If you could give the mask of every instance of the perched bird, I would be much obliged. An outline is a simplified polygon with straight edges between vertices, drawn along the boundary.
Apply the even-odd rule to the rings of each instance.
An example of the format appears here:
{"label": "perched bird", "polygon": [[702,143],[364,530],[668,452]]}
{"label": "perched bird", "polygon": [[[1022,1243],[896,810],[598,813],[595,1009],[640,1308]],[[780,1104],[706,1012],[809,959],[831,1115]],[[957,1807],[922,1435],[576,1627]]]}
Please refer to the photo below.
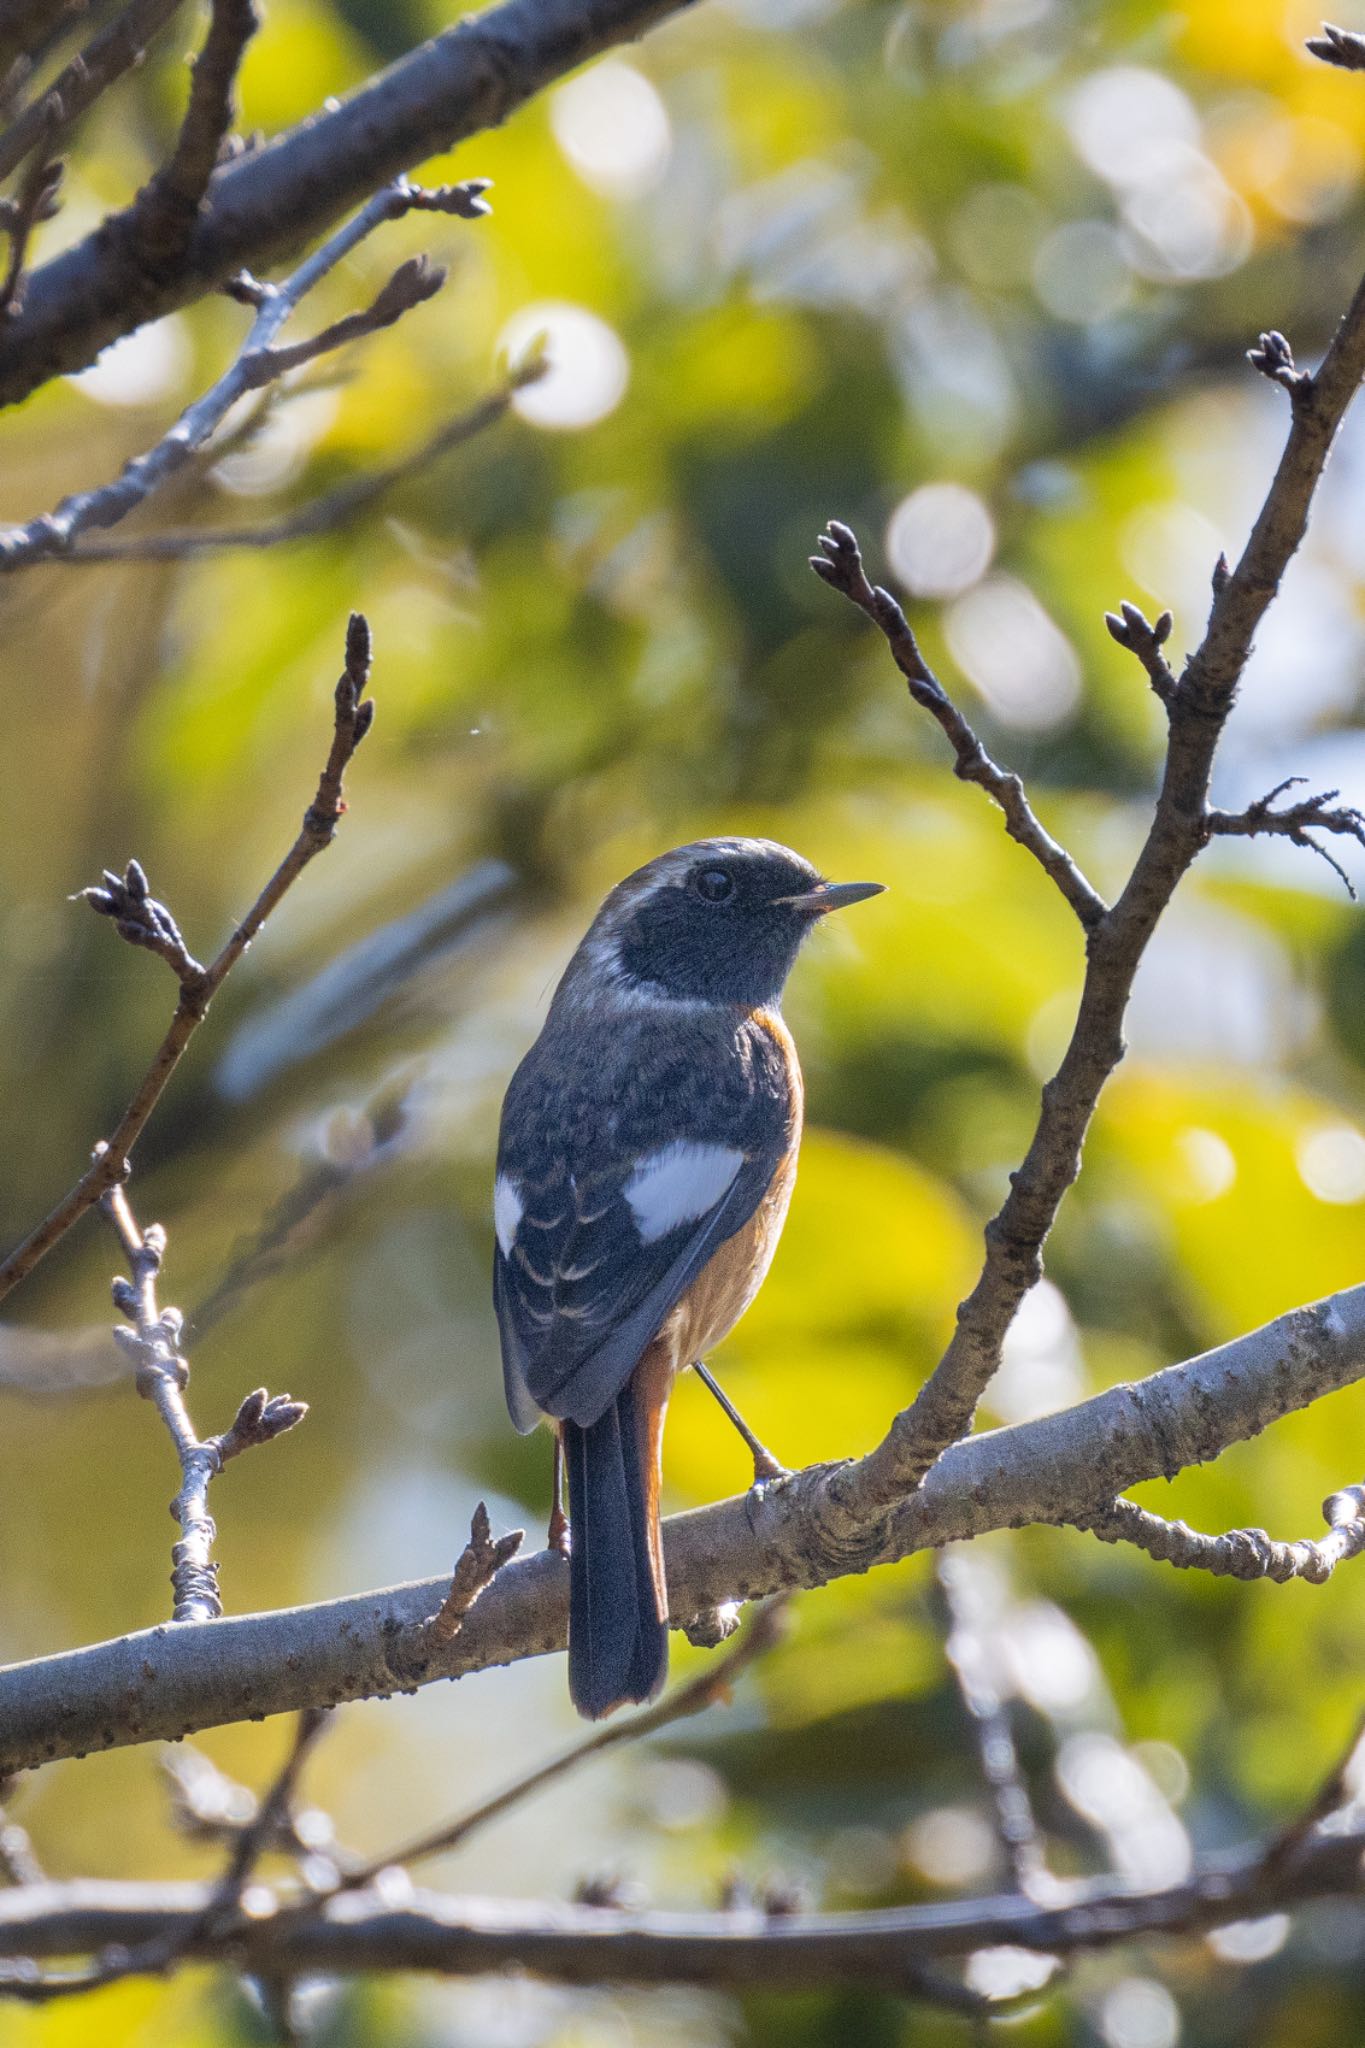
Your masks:
{"label": "perched bird", "polygon": [[[569,1691],[580,1713],[592,1719],[655,1694],[666,1672],[667,1606],[659,1522],[660,1442],[674,1376],[695,1363],[740,1428],[744,1426],[699,1363],[752,1303],[776,1248],[794,1183],[804,1104],[800,1066],[778,1003],[805,936],[824,913],[881,892],[879,883],[826,883],[802,857],[770,840],[707,839],[669,851],[632,873],[609,894],[557,986],[542,1033],[513,1076],[503,1108],[494,1199],[495,1294],[509,1413],[522,1432],[547,1415],[559,1427],[551,1537],[563,1547],[562,1472],[568,1473],[570,1571]],[[760,1471],[766,1453],[745,1430]]]}

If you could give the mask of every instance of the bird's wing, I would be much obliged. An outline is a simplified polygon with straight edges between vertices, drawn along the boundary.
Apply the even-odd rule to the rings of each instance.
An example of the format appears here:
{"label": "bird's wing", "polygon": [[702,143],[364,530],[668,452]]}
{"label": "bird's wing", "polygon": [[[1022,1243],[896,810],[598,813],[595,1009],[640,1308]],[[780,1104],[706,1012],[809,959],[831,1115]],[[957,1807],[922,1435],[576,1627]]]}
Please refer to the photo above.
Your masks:
{"label": "bird's wing", "polygon": [[495,1193],[496,1255],[494,1292],[509,1409],[518,1429],[529,1430],[543,1413],[587,1426],[599,1417],[620,1390],[665,1318],[718,1247],[751,1219],[791,1141],[776,1100],[763,1132],[747,1127],[744,1146],[715,1137],[677,1140],[643,1156],[636,1154],[577,1176],[561,1158],[545,1178],[532,1183],[501,1172]]}

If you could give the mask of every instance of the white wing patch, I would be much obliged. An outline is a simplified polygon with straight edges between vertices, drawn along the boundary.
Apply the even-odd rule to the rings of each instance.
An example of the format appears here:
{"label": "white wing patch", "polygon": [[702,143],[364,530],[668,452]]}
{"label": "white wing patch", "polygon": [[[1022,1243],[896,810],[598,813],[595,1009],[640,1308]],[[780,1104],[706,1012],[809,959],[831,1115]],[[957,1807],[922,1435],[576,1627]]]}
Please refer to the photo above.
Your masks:
{"label": "white wing patch", "polygon": [[493,1213],[496,1237],[504,1257],[509,1257],[524,1210],[524,1201],[514,1182],[505,1175],[498,1175],[494,1188]]}
{"label": "white wing patch", "polygon": [[682,1224],[703,1216],[722,1198],[735,1179],[745,1155],[724,1146],[678,1141],[641,1160],[623,1189],[642,1242],[651,1244]]}

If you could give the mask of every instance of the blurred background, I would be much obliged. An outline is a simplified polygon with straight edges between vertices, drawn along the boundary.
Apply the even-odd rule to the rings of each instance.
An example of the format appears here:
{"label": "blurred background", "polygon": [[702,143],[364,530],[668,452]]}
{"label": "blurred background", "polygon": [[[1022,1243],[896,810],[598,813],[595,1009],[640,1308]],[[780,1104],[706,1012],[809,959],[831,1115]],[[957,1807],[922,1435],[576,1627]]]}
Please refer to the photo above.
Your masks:
{"label": "blurred background", "polygon": [[[1238,550],[1278,456],[1287,407],[1242,354],[1271,325],[1311,361],[1356,284],[1365,247],[1365,86],[1303,54],[1319,17],[1299,2],[714,0],[586,71],[422,175],[493,177],[492,220],[408,222],[375,237],[308,306],[301,333],[367,299],[404,253],[427,247],[455,270],[438,300],[289,387],[139,524],[255,525],[415,446],[543,332],[553,367],[504,421],[330,537],[180,563],[38,567],[0,587],[8,670],[0,928],[0,1227],[15,1240],[64,1188],[126,1098],[170,1012],[170,976],[68,897],[135,854],[206,958],[290,842],[323,754],[348,609],[372,618],[378,722],[349,779],[350,816],[227,985],[138,1151],[133,1206],[170,1232],[164,1296],[185,1309],[195,1422],[209,1433],[259,1381],[312,1404],[303,1429],[233,1468],[213,1494],[228,1611],[304,1602],[446,1569],[477,1501],[536,1532],[548,1504],[549,1440],[518,1440],[504,1417],[489,1289],[491,1168],[499,1096],[600,893],[643,857],[708,832],[766,833],[890,893],[810,948],[789,991],[812,1121],[791,1223],[765,1293],[715,1362],[759,1432],[789,1464],[867,1450],[933,1364],[1069,1027],[1082,958],[1071,916],[907,699],[878,638],[804,566],[825,519],[849,520],[970,715],[1103,890],[1119,886],[1146,826],[1163,725],[1139,667],[1102,628],[1118,598],[1174,611],[1173,655],[1198,640],[1218,550]],[[1336,877],[1310,854],[1232,842],[1205,858],[1151,947],[1131,1014],[1130,1048],[982,1419],[1018,1420],[1178,1359],[1361,1276],[1365,1178],[1365,929]],[[432,1873],[455,1889],[556,1896],[608,1875],[671,1905],[710,1905],[733,1873],[835,1909],[979,1891],[1002,1880],[927,1557],[800,1598],[790,1636],[725,1708],[575,1776]],[[1360,1579],[1348,1568],[1325,1587],[1214,1584],[1062,1532],[976,1544],[958,1569],[1017,1725],[1055,1866],[1173,1881],[1191,1857],[1287,1817],[1335,1758],[1365,1697]],[[114,1242],[88,1221],[13,1299],[0,1336],[0,1659],[19,1660],[166,1618],[172,1455],[107,1339]],[[1365,1908],[1331,1905],[1195,1941],[1095,1955],[1009,2024],[1010,2039],[1122,2048],[1347,2042],[1365,2030]],[[963,2023],[867,1994],[765,1999],[413,1983],[354,1988],[318,2009],[323,2040],[482,2048],[958,2043]],[[1365,802],[1365,413],[1354,418],[1246,678],[1214,794],[1236,807],[1294,772]],[[559,1659],[342,1712],[309,1780],[346,1841],[375,1852],[558,1747],[573,1728]],[[148,445],[231,358],[249,315],[221,299],[152,325],[8,419],[0,517],[25,519]],[[1360,1394],[1342,1394],[1142,1500],[1203,1527],[1317,1534],[1323,1496],[1359,1477]],[[172,1834],[153,1753],[135,1750],[46,1770],[13,1806],[53,1874],[171,1875],[216,1867]],[[243,75],[244,126],[274,132],[451,20],[435,0],[271,0]],[[188,15],[84,126],[42,254],[86,231],[166,153],[198,24]],[[0,2043],[238,2044],[261,2036],[241,1993],[199,1974],[30,2013],[0,2009]],[[679,1508],[744,1486],[743,1448],[690,1381],[669,1422],[666,1499]],[[283,1752],[270,1724],[202,1738],[222,1768],[259,1785]],[[991,1958],[981,1988],[1020,1986]]]}

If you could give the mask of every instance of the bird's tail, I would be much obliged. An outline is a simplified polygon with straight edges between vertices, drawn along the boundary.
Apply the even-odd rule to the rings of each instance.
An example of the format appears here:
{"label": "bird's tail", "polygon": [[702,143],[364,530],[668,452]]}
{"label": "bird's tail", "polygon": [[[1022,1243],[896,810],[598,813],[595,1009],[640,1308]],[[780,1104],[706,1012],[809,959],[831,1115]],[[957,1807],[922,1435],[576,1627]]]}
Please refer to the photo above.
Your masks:
{"label": "bird's tail", "polygon": [[596,1720],[623,1703],[648,1701],[661,1687],[667,1668],[666,1602],[658,1512],[658,1458],[663,1406],[650,1401],[638,1370],[603,1415],[585,1428],[565,1420],[562,1426],[569,1495],[571,1580],[570,1585],[569,1676],[571,1698],[581,1715]]}

